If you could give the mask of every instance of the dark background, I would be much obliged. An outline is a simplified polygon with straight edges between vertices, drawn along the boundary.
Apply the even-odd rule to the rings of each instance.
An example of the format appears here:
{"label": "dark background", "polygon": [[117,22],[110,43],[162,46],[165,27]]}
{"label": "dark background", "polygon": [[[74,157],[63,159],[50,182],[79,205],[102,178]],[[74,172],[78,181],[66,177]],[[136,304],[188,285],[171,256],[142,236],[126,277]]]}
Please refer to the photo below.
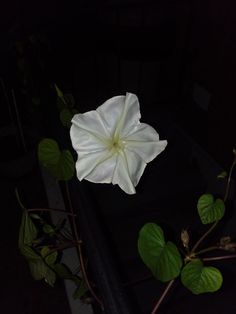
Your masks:
{"label": "dark background", "polygon": [[[170,145],[166,154],[147,171],[138,188],[138,196],[131,201],[118,192],[117,188],[86,186],[99,211],[99,222],[109,237],[112,230],[113,244],[110,244],[112,255],[120,257],[125,251],[125,257],[122,262],[124,281],[135,277],[141,266],[130,246],[133,240],[125,247],[119,245],[129,233],[129,226],[133,224],[132,236],[136,234],[140,226],[149,219],[160,220],[167,225],[170,219],[172,228],[177,232],[182,222],[176,212],[167,211],[174,203],[178,209],[181,203],[179,193],[188,192],[189,198],[181,212],[185,214],[185,224],[197,217],[189,209],[207,186],[206,180],[198,173],[199,169],[188,157],[191,150],[169,126],[176,123],[206,151],[216,160],[223,169],[228,169],[232,159],[232,149],[235,145],[235,131],[234,112],[236,100],[235,92],[236,54],[235,34],[236,28],[234,1],[203,0],[193,1],[130,1],[98,1],[56,2],[10,1],[1,3],[0,18],[1,22],[0,35],[0,75],[5,84],[12,109],[11,89],[15,89],[20,117],[24,126],[34,130],[35,136],[32,143],[29,138],[28,144],[34,147],[42,136],[56,134],[52,121],[58,114],[55,110],[55,95],[52,91],[52,83],[56,82],[62,90],[73,94],[80,112],[94,109],[108,98],[128,91],[138,94],[143,121],[156,127],[162,138],[168,138]],[[203,296],[198,299],[184,292],[169,300],[172,305],[163,307],[163,313],[185,313],[190,312],[192,301],[197,312],[214,302],[213,313],[224,313],[225,303],[227,307],[227,313],[235,313],[231,305],[233,301],[234,284],[227,281],[222,300],[217,296]],[[24,196],[29,206],[40,201],[29,183],[31,177],[37,175],[31,172],[28,176],[15,179],[3,177],[1,183],[5,188],[2,201],[9,209],[5,218],[14,221],[12,229],[17,230],[19,218],[15,221],[11,214],[17,211],[12,196],[15,184],[22,185],[24,190],[32,188],[32,194]],[[14,305],[8,300],[16,280],[11,271],[9,289],[3,288],[8,296],[3,304],[11,314],[18,307],[20,313],[43,313],[45,308],[35,307],[33,301],[26,312],[24,302],[18,300]],[[155,292],[147,293],[163,287],[150,283],[130,292],[130,299],[138,300],[144,312],[151,307],[144,304],[146,299],[153,303]],[[3,128],[13,122],[1,88],[1,109],[0,123]],[[21,149],[8,143],[4,143],[13,157],[18,156]],[[12,244],[7,240],[2,244],[6,251],[11,244],[16,250],[17,231],[12,237]],[[108,196],[118,200],[110,214],[109,203],[103,200]],[[52,302],[46,299],[45,303],[57,304],[58,295],[63,294],[63,287],[59,287]],[[41,98],[40,108],[32,110],[32,97]],[[39,300],[46,292],[36,283],[39,292],[31,292]],[[157,195],[152,189],[153,183],[162,187]],[[14,263],[24,263],[20,256],[13,256]],[[21,289],[24,279],[18,278],[16,286]],[[163,207],[160,214],[155,212],[156,205]],[[9,157],[3,150],[2,160],[6,161]],[[227,278],[233,277],[231,271],[225,270]],[[147,296],[143,303],[139,300],[141,295]],[[22,272],[25,276],[29,276],[26,267]],[[29,284],[24,290],[29,290],[31,279],[27,277]],[[68,310],[66,302],[65,309],[59,307],[62,312]],[[21,93],[25,88],[29,94]],[[172,198],[167,194],[173,190]],[[45,197],[42,187],[38,188]],[[199,225],[192,223],[196,230]],[[13,267],[9,266],[8,276]],[[114,253],[111,246],[115,243]],[[159,204],[158,197],[163,198]],[[124,234],[119,233],[122,228]],[[126,273],[128,268],[132,271]],[[168,169],[167,173],[162,169]]]}
{"label": "dark background", "polygon": [[[74,92],[78,98],[78,102],[82,107],[85,97],[88,106],[96,106],[112,95],[126,91],[135,92],[149,103],[169,103],[163,107],[171,112],[178,112],[188,130],[194,133],[216,159],[224,165],[229,163],[231,150],[234,143],[235,124],[233,115],[235,99],[234,87],[235,59],[235,5],[233,1],[202,1],[181,1],[80,1],[67,3],[63,1],[57,2],[5,1],[1,3],[1,68],[5,68],[4,76],[9,75],[9,66],[6,62],[9,56],[9,44],[19,40],[26,40],[29,35],[42,33],[49,40],[52,54],[48,60],[47,69],[51,80],[55,80],[66,90]],[[194,102],[192,91],[196,82],[211,94],[208,111],[202,111]],[[97,101],[94,105],[95,94]]]}

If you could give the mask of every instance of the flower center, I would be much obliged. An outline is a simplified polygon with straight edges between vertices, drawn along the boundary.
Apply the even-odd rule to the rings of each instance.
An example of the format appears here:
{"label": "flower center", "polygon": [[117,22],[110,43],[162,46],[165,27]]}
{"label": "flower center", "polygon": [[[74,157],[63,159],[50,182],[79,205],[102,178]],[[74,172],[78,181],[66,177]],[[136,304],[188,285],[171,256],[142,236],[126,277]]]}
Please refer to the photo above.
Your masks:
{"label": "flower center", "polygon": [[110,150],[111,150],[115,153],[118,153],[119,151],[124,149],[125,145],[125,141],[122,140],[118,137],[113,137],[109,142],[108,146]]}

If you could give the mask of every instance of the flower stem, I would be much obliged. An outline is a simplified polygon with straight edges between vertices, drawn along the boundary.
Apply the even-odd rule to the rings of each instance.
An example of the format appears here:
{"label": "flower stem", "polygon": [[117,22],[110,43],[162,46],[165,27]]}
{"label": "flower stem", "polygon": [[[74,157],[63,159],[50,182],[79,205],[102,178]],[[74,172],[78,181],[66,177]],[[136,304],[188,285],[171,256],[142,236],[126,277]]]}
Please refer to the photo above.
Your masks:
{"label": "flower stem", "polygon": [[[202,236],[196,243],[193,247],[191,251],[191,254],[194,254],[195,251],[208,235],[214,230],[217,225],[219,221],[218,219]],[[231,179],[233,170],[236,164],[236,154],[235,154],[233,162],[230,169],[227,182],[226,187],[224,198],[224,203],[227,200],[229,192]]]}
{"label": "flower stem", "polygon": [[213,261],[222,260],[236,258],[236,254],[233,254],[233,255],[217,256],[216,257],[202,258],[202,261]]}
{"label": "flower stem", "polygon": [[176,279],[174,279],[170,281],[166,287],[158,301],[152,311],[151,314],[153,314],[157,313],[157,311],[165,297],[173,284],[175,280]]}
{"label": "flower stem", "polygon": [[77,244],[78,251],[79,255],[79,258],[81,269],[82,274],[88,289],[94,298],[96,300],[103,310],[103,306],[102,302],[93,289],[88,279],[85,266],[83,255],[81,245],[82,242],[80,241],[78,232],[77,225],[75,219],[74,211],[70,195],[69,187],[67,181],[65,181],[66,194],[69,206],[69,208],[72,218],[72,225],[75,237]]}

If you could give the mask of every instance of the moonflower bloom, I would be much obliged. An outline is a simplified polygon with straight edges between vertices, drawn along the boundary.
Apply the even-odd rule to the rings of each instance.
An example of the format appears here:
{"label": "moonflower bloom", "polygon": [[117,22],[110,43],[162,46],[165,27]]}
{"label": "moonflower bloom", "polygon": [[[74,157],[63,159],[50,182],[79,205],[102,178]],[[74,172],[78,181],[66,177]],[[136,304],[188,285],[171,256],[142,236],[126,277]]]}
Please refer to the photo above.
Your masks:
{"label": "moonflower bloom", "polygon": [[78,159],[76,163],[77,176],[79,180],[85,179],[95,183],[107,183],[118,184],[122,190],[129,194],[135,194],[135,187],[138,183],[148,162],[152,161],[154,158],[164,150],[167,144],[166,140],[160,141],[158,133],[150,126],[139,121],[141,117],[138,99],[136,95],[128,93],[126,95],[118,96],[109,99],[95,110],[87,112],[83,114],[77,114],[73,117],[70,132],[72,144],[78,155]]}

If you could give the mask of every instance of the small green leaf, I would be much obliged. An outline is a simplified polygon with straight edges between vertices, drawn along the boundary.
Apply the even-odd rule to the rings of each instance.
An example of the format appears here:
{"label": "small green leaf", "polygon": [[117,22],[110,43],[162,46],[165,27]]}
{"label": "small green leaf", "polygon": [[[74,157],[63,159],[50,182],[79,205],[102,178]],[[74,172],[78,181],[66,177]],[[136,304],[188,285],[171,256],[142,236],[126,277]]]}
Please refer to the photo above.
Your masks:
{"label": "small green leaf", "polygon": [[218,179],[222,179],[226,178],[228,174],[226,173],[228,172],[224,171],[220,173],[217,177]]}
{"label": "small green leaf", "polygon": [[57,274],[60,278],[68,280],[72,280],[78,286],[80,285],[82,280],[77,276],[72,274],[72,273],[69,268],[65,265],[61,263],[58,263],[54,265],[54,269]]}
{"label": "small green leaf", "polygon": [[177,277],[180,273],[182,265],[182,260],[179,252],[177,248],[174,243],[170,242],[166,243],[164,237],[162,229],[157,225],[153,223],[149,223],[144,225],[140,231],[139,236],[138,243],[138,247],[139,253],[143,261],[150,269],[155,277],[161,281],[166,282],[171,280]]}
{"label": "small green leaf", "polygon": [[225,206],[223,200],[219,199],[214,200],[214,199],[213,195],[209,194],[204,194],[199,198],[198,202],[197,207],[200,218],[203,224],[209,224],[221,219],[224,215],[225,211]]}
{"label": "small green leaf", "polygon": [[56,273],[48,267],[45,275],[45,279],[44,277],[46,283],[47,283],[51,286],[53,287],[55,283],[56,279]]}
{"label": "small green leaf", "polygon": [[41,249],[41,255],[44,259],[46,263],[47,264],[51,266],[52,265],[55,263],[58,255],[57,251],[55,251],[51,253],[50,252],[51,250],[46,246]]}
{"label": "small green leaf", "polygon": [[19,247],[20,249],[26,245],[30,246],[32,243],[35,238],[36,240],[37,234],[37,229],[29,215],[27,211],[25,210],[23,210],[20,228],[19,235],[19,242],[18,240]]}
{"label": "small green leaf", "polygon": [[60,113],[60,119],[63,125],[64,126],[69,128],[71,125],[71,121],[73,117],[73,113],[68,109],[62,109]]}
{"label": "small green leaf", "polygon": [[54,286],[54,284],[56,280],[56,275],[54,271],[41,259],[42,260],[34,261],[29,261],[29,265],[30,269],[32,275],[35,280],[40,280],[44,279],[50,286]]}
{"label": "small green leaf", "polygon": [[36,261],[41,260],[41,258],[30,246],[26,245],[25,245],[21,247],[20,248],[21,253],[29,262],[29,260],[32,261]]}
{"label": "small green leaf", "polygon": [[36,280],[40,280],[44,279],[47,271],[47,266],[41,258],[39,260],[33,261],[29,261],[29,266],[31,273],[32,277]]}
{"label": "small green leaf", "polygon": [[56,92],[58,98],[66,105],[67,105],[66,101],[65,101],[63,93],[55,83],[54,85]]}
{"label": "small green leaf", "polygon": [[201,261],[199,260],[194,260],[185,265],[181,273],[181,280],[184,286],[189,289],[192,293],[197,295],[198,294],[209,292],[213,292],[217,291],[221,287],[223,280],[222,276],[220,272],[217,268],[213,267],[205,267]]}
{"label": "small green leaf", "polygon": [[39,220],[41,221],[42,219],[39,215],[32,213],[31,212],[30,217],[34,219]]}
{"label": "small green leaf", "polygon": [[43,232],[50,235],[54,234],[55,232],[54,228],[50,225],[46,223],[46,224],[43,225]]}
{"label": "small green leaf", "polygon": [[74,292],[73,294],[73,298],[76,299],[81,299],[88,291],[87,285],[86,284],[84,280],[82,280],[80,284]]}
{"label": "small green leaf", "polygon": [[39,143],[38,148],[38,157],[40,162],[59,180],[63,180],[65,181],[70,180],[73,176],[75,167],[73,158],[69,150],[66,150],[60,151],[59,147],[56,141],[51,139],[44,139]]}

